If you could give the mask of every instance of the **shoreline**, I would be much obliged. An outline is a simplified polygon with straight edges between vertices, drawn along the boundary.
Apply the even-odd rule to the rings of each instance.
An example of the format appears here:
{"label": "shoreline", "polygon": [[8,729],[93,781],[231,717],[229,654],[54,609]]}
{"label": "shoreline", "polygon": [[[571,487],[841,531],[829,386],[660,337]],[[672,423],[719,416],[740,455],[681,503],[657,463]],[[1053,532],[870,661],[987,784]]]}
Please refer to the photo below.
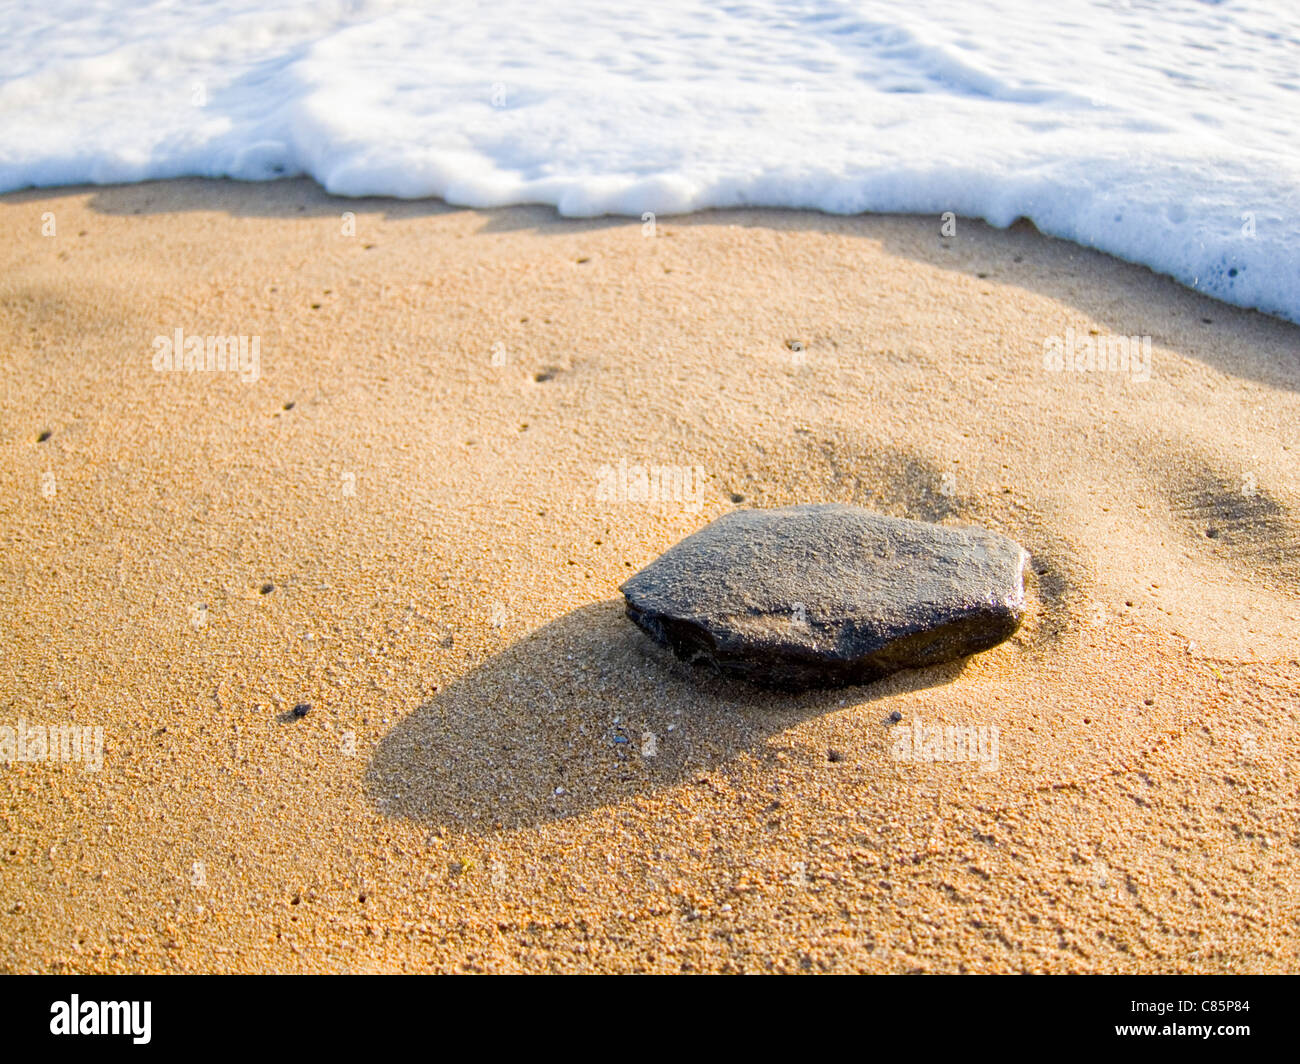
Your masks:
{"label": "shoreline", "polygon": [[[394,217],[414,217],[423,213],[468,212],[487,216],[510,212],[539,213],[547,222],[581,226],[640,225],[643,231],[666,225],[731,216],[762,216],[770,220],[806,218],[850,222],[856,219],[891,219],[924,220],[951,239],[958,226],[975,226],[994,232],[1028,231],[1046,241],[1071,247],[1147,273],[1218,305],[1300,329],[1300,322],[1259,306],[1232,302],[1178,278],[1175,274],[1107,249],[1040,229],[1033,219],[1022,213],[1002,227],[979,217],[946,211],[922,214],[915,211],[863,211],[842,214],[815,207],[764,206],[760,205],[701,207],[677,214],[648,211],[565,216],[555,204],[540,199],[487,208],[453,203],[438,196],[350,195],[331,193],[314,177],[306,173],[262,179],[186,176],[119,183],[28,186],[0,192],[0,203],[44,202],[71,196],[93,197],[110,204],[119,198],[114,194],[136,189],[185,187],[183,209],[203,209],[202,205],[229,204],[236,200],[221,190],[284,186],[294,190],[287,196],[272,194],[265,197],[274,203],[290,202],[316,210],[327,204],[337,207],[340,215],[348,214],[347,204],[362,206],[364,214],[378,212]],[[202,187],[216,192],[198,194],[198,207],[191,196]],[[133,213],[143,213],[151,201],[146,195],[143,208],[133,208]],[[1255,235],[1253,219],[1247,235]],[[109,214],[120,208],[108,207]]]}

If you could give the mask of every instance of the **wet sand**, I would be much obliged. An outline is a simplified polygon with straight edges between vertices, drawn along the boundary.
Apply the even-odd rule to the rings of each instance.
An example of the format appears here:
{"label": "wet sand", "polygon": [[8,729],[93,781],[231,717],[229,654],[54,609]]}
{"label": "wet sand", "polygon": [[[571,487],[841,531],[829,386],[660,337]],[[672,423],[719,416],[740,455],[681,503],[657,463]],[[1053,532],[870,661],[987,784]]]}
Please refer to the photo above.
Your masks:
{"label": "wet sand", "polygon": [[[1300,834],[1300,328],[1208,300],[1160,276],[1017,226],[1002,232],[965,219],[945,238],[938,219],[738,210],[671,219],[566,221],[543,207],[471,212],[434,203],[335,200],[309,183],[175,182],[0,196],[0,326],[7,369],[0,416],[0,725],[103,727],[102,768],[71,759],[0,765],[0,969],[8,971],[1286,971],[1298,967]],[[778,695],[726,683],[675,661],[625,620],[618,584],[681,537],[733,508],[834,500],[1012,535],[1032,553],[1030,618],[1012,641],[969,661],[835,692]],[[1043,352],[1064,338],[1151,337],[1150,373],[1049,371]],[[997,762],[898,760],[899,728],[918,724],[999,729]],[[612,499],[598,486],[620,464],[704,471],[698,496]],[[178,328],[184,336],[244,336],[245,361],[231,371],[154,369]]]}

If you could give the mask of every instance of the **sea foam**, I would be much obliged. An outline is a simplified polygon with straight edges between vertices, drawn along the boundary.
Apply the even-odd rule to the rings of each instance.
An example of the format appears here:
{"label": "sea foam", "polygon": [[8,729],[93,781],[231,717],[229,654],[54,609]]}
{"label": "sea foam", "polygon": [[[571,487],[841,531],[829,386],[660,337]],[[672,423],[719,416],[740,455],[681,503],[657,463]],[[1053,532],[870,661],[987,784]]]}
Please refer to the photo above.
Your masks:
{"label": "sea foam", "polygon": [[514,0],[432,5],[375,1],[224,0],[178,9],[150,0],[43,0],[8,4],[0,13],[0,190],[194,175],[259,180],[304,173],[344,196],[439,197],[459,206],[551,203],[565,216],[668,214],[735,206],[812,208],[828,212],[954,213],[1005,226],[1023,216],[1048,233],[1149,266],[1221,300],[1300,320],[1300,9],[1263,0],[1052,0],[706,3],[672,0],[618,12],[605,0],[573,0],[562,7]]}

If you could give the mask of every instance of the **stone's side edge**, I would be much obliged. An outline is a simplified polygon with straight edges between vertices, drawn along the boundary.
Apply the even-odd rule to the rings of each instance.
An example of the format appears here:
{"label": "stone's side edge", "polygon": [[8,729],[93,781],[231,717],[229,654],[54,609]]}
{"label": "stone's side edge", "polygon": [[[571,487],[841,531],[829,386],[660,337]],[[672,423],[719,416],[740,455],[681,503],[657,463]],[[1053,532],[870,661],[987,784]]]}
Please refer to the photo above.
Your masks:
{"label": "stone's side edge", "polygon": [[866,655],[834,661],[818,653],[787,649],[772,653],[759,664],[744,656],[720,650],[707,630],[691,622],[644,613],[629,602],[626,611],[628,618],[660,644],[666,646],[680,659],[692,665],[710,664],[726,675],[735,676],[762,687],[790,690],[833,688],[870,683],[904,669],[929,667],[966,657],[991,648],[1009,639],[1022,625],[1024,610],[977,609],[943,626],[915,632],[889,642]]}

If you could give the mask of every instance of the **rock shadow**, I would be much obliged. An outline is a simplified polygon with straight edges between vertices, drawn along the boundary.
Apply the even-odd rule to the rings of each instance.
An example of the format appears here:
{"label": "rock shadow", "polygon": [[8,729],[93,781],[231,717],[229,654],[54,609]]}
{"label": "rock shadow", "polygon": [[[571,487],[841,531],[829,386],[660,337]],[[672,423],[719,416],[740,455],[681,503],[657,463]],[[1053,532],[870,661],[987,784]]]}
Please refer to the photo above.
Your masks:
{"label": "rock shadow", "polygon": [[[579,608],[512,643],[407,715],[378,743],[366,771],[367,793],[383,814],[434,827],[485,832],[514,829],[563,820],[664,788],[720,767],[743,752],[767,759],[766,739],[799,723],[842,706],[952,682],[964,669],[964,661],[900,673],[867,686],[791,694],[756,688],[680,662],[626,620],[622,598]],[[878,727],[891,726],[882,711]]]}

